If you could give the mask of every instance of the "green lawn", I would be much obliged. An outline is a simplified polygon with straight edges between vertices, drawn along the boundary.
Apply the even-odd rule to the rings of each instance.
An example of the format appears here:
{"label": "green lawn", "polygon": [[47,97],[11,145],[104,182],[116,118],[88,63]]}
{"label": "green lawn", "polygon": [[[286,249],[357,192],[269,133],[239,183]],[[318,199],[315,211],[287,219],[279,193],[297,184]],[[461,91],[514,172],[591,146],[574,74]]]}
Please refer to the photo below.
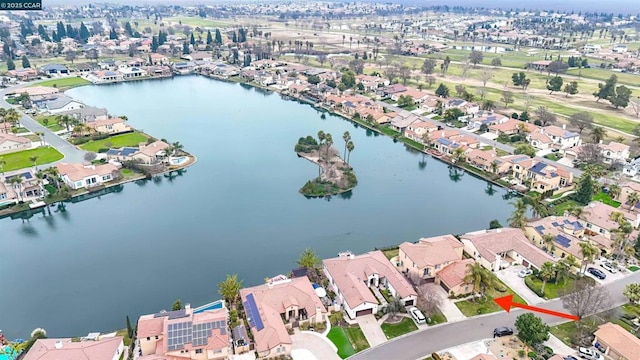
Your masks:
{"label": "green lawn", "polygon": [[331,328],[326,337],[338,347],[338,355],[343,359],[352,355],[369,347],[369,345],[364,335],[359,327],[338,327],[336,326]]}
{"label": "green lawn", "polygon": [[399,252],[399,247],[395,247],[391,248],[387,248],[383,250],[382,251],[387,258],[390,259],[396,256],[398,256]]}
{"label": "green lawn", "polygon": [[636,266],[631,266],[627,269],[633,272],[635,272],[639,270],[640,270],[640,267]]}
{"label": "green lawn", "polygon": [[35,165],[42,165],[57,161],[63,158],[64,156],[54,148],[50,147],[42,147],[38,148],[0,155],[0,159],[4,160],[6,163],[3,168],[4,172],[31,167],[35,164],[28,158],[35,156],[39,157],[38,158]]}
{"label": "green lawn", "polygon": [[392,324],[382,323],[381,328],[388,339],[390,339],[409,333],[418,329],[414,322],[411,318],[404,317],[401,322],[396,324]]}
{"label": "green lawn", "polygon": [[526,301],[523,299],[511,289],[499,280],[498,280],[502,287],[506,291],[502,292],[492,288],[485,293],[485,298],[481,298],[474,300],[476,301],[470,300],[459,301],[455,303],[456,305],[465,316],[470,317],[482,314],[493,313],[493,312],[504,311],[500,306],[493,301],[494,298],[505,296],[512,294],[513,296],[513,302],[516,302],[526,304]]}
{"label": "green lawn", "polygon": [[386,135],[392,137],[401,136],[402,134],[392,129],[385,125],[379,127],[379,130]]}
{"label": "green lawn", "polygon": [[545,155],[544,158],[554,161],[557,161],[562,158],[561,156],[556,153],[552,153]]}
{"label": "green lawn", "polygon": [[[141,133],[127,133],[129,134],[118,135],[107,138],[101,140],[91,141],[81,145],[80,147],[85,150],[89,151],[98,152],[99,149],[104,148],[118,148],[128,146],[132,147],[134,146],[138,146],[139,143],[146,142],[148,138],[147,136]],[[107,146],[108,142],[112,145]]]}
{"label": "green lawn", "polygon": [[[551,299],[556,298],[560,296],[560,290],[570,288],[575,281],[574,279],[567,279],[565,284],[562,280],[556,284],[552,281],[548,281],[545,286],[545,292],[544,294],[546,299]],[[532,275],[528,277],[525,281],[527,282],[527,286],[531,285],[535,289],[531,289],[535,292],[540,292],[542,284],[542,280]]]}
{"label": "green lawn", "polygon": [[116,336],[121,336],[123,337],[123,341],[125,346],[129,346],[131,344],[131,340],[128,335],[127,329],[121,329],[116,332]]}
{"label": "green lawn", "polygon": [[31,85],[32,86],[45,86],[57,88],[62,89],[69,89],[75,87],[91,84],[91,82],[80,77],[67,77],[63,78],[58,78],[45,81],[41,82]]}
{"label": "green lawn", "polygon": [[565,210],[575,206],[581,206],[580,204],[573,200],[568,200],[556,206],[552,207],[552,209],[555,213],[555,215],[559,216],[563,216]]}
{"label": "green lawn", "polygon": [[60,131],[65,129],[65,127],[59,124],[58,123],[57,116],[55,115],[51,115],[47,116],[39,116],[35,119],[42,125],[45,126],[50,130],[54,132]]}
{"label": "green lawn", "polygon": [[603,203],[611,206],[617,208],[621,205],[621,203],[617,201],[612,199],[610,195],[601,191],[600,192],[593,196],[593,200],[599,201]]}
{"label": "green lawn", "polygon": [[164,21],[173,22],[191,26],[200,27],[224,27],[229,26],[229,23],[221,21],[198,17],[170,17],[162,19]]}

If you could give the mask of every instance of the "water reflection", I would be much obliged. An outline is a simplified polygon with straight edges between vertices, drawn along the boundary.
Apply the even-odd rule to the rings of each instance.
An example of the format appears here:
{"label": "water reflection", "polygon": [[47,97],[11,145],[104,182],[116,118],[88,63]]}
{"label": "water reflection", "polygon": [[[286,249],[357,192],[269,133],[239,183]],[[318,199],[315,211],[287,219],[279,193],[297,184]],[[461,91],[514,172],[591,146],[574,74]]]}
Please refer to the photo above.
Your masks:
{"label": "water reflection", "polygon": [[464,171],[452,165],[448,165],[449,172],[449,176],[450,180],[457,183],[457,182],[461,181],[464,174]]}
{"label": "water reflection", "polygon": [[485,193],[490,196],[492,196],[494,195],[496,191],[493,187],[493,183],[489,182],[487,182],[487,187],[485,189]]}
{"label": "water reflection", "polygon": [[420,170],[424,170],[426,168],[427,164],[426,155],[423,153],[420,160],[419,159],[418,166]]}

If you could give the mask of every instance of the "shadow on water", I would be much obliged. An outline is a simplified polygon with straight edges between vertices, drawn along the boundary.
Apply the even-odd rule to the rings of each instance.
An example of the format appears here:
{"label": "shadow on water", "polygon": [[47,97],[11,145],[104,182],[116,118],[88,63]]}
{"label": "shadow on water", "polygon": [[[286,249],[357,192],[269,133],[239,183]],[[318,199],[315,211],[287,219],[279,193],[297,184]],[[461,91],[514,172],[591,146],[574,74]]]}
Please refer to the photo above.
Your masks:
{"label": "shadow on water", "polygon": [[487,187],[485,189],[485,193],[490,196],[493,196],[496,192],[496,191],[493,187],[493,183],[489,182],[487,182]]}
{"label": "shadow on water", "polygon": [[255,88],[254,87],[250,85],[243,83],[238,84],[243,88],[247,90],[251,90]]}
{"label": "shadow on water", "polygon": [[345,200],[350,200],[353,195],[353,190],[351,190],[346,192],[335,195],[330,195],[315,197],[304,195],[303,196],[307,199],[312,200],[317,199],[321,199],[326,201],[329,202],[334,198],[339,198]]}
{"label": "shadow on water", "polygon": [[265,97],[268,96],[273,95],[274,93],[273,91],[256,87],[254,87],[254,91],[257,93],[264,95]]}
{"label": "shadow on water", "polygon": [[450,180],[456,183],[461,181],[465,173],[464,171],[452,165],[448,165],[449,171],[449,176]]}
{"label": "shadow on water", "polygon": [[418,166],[420,170],[424,170],[426,168],[427,164],[427,159],[425,154],[423,153],[420,160],[419,159]]}

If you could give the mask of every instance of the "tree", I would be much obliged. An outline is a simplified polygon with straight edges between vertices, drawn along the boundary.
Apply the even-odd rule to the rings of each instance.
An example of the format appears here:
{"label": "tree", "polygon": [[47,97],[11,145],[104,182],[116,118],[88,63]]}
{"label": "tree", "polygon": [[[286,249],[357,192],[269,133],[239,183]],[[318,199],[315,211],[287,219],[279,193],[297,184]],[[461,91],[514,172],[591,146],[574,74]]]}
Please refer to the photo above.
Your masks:
{"label": "tree", "polygon": [[363,73],[364,69],[364,61],[359,59],[354,59],[349,62],[349,68],[354,72],[359,75]]}
{"label": "tree", "polygon": [[71,62],[73,65],[74,60],[76,59],[76,55],[75,51],[70,50],[65,53],[65,60]]}
{"label": "tree", "polygon": [[449,95],[449,88],[445,85],[442,83],[440,83],[440,84],[437,89],[436,88],[435,94],[443,98],[447,98]]}
{"label": "tree", "polygon": [[427,76],[426,79],[426,81],[430,89],[433,85],[434,85],[437,80],[436,79],[434,76]]}
{"label": "tree", "polygon": [[129,338],[133,338],[133,328],[132,328],[130,320],[128,314],[126,317],[126,323],[127,333],[129,337]]}
{"label": "tree", "polygon": [[547,70],[549,74],[553,73],[557,76],[559,73],[563,73],[569,68],[568,64],[561,61],[562,60],[556,60],[558,61],[553,61],[548,65]]}
{"label": "tree", "polygon": [[616,109],[620,107],[624,108],[628,106],[632,91],[626,86],[622,85],[615,88],[615,92],[611,93],[607,99]]}
{"label": "tree", "polygon": [[578,93],[578,82],[576,81],[571,81],[570,83],[566,84],[564,88],[564,92],[566,93],[566,97],[568,97],[570,95],[574,95]]}
{"label": "tree", "polygon": [[31,156],[30,158],[29,156],[29,161],[33,164],[34,168],[37,166],[37,161],[39,157],[37,156]]}
{"label": "tree", "polygon": [[547,90],[550,90],[550,94],[556,91],[556,92],[562,90],[563,80],[560,76],[556,76],[548,80],[547,86]]}
{"label": "tree", "polygon": [[627,198],[627,202],[629,203],[629,209],[633,209],[640,201],[640,195],[639,193],[634,191],[629,194]]}
{"label": "tree", "polygon": [[438,291],[436,291],[431,287],[426,284],[419,287],[417,303],[417,307],[427,316],[432,316],[438,314],[440,308],[443,303],[443,299]]}
{"label": "tree", "polygon": [[605,138],[607,134],[607,130],[599,126],[597,126],[592,128],[591,132],[591,136],[592,140],[594,143],[598,143]]}
{"label": "tree", "polygon": [[215,32],[215,37],[214,41],[216,44],[221,45],[223,43],[221,33],[219,29],[216,29]]}
{"label": "tree", "polygon": [[527,205],[524,199],[520,197],[516,202],[512,204],[515,208],[512,214],[509,218],[509,226],[516,228],[524,228],[526,224],[527,220],[526,215]]}
{"label": "tree", "polygon": [[521,144],[516,147],[514,151],[514,154],[523,154],[527,155],[531,157],[535,157],[535,155],[536,151],[534,147],[529,144]]}
{"label": "tree", "polygon": [[537,118],[542,124],[542,126],[547,126],[547,125],[555,123],[557,120],[556,115],[548,110],[546,107],[540,106],[535,110],[535,114]]}
{"label": "tree", "polygon": [[594,187],[592,177],[588,174],[583,174],[581,178],[578,181],[578,188],[576,192],[573,196],[575,201],[584,205],[586,205],[590,203],[593,195],[593,191]]}
{"label": "tree", "polygon": [[469,57],[470,62],[474,65],[474,69],[476,67],[478,63],[481,63],[483,59],[483,55],[482,52],[473,50],[470,54]]}
{"label": "tree", "polygon": [[240,288],[242,287],[242,280],[238,280],[237,274],[231,275],[227,274],[226,279],[218,284],[218,291],[221,296],[229,303],[234,303],[238,297]]}
{"label": "tree", "polygon": [[173,303],[172,307],[172,311],[182,310],[184,308],[181,300],[179,299],[178,299]]}
{"label": "tree", "polygon": [[183,42],[182,50],[182,54],[185,55],[190,53],[189,45],[190,44],[186,41]]}
{"label": "tree", "polygon": [[496,106],[494,101],[492,100],[484,100],[481,107],[483,111],[484,110],[489,111],[493,110]]}
{"label": "tree", "polygon": [[501,59],[499,58],[493,58],[491,61],[491,65],[495,67],[502,66]]}
{"label": "tree", "polygon": [[515,322],[515,326],[518,331],[518,338],[526,344],[535,348],[537,346],[550,339],[549,330],[549,326],[544,323],[541,318],[529,312],[518,316]]}
{"label": "tree", "polygon": [[502,226],[498,220],[496,219],[492,220],[491,220],[489,224],[489,229],[493,229],[502,228]]}
{"label": "tree", "polygon": [[602,148],[597,144],[592,143],[588,143],[583,145],[577,155],[577,159],[582,162],[589,164],[598,164],[602,162]]}
{"label": "tree", "polygon": [[398,70],[398,74],[399,76],[402,80],[404,85],[406,85],[408,81],[408,80],[411,76],[411,70],[408,66],[402,65]]}
{"label": "tree", "polygon": [[8,58],[6,62],[7,69],[8,71],[15,70],[16,67],[15,64],[11,58]]}
{"label": "tree", "polygon": [[514,96],[513,92],[509,91],[503,91],[502,94],[501,101],[505,104],[505,108],[506,107],[510,106],[508,105],[514,102]]}
{"label": "tree", "polygon": [[581,271],[584,275],[589,264],[593,262],[593,260],[600,252],[598,248],[588,242],[579,242],[580,249],[581,247],[580,252],[583,257],[581,267]]}
{"label": "tree", "polygon": [[564,308],[581,320],[585,317],[602,311],[609,308],[611,305],[611,298],[608,290],[604,287],[589,281],[582,280],[580,281],[576,281],[565,293],[566,295],[562,297],[562,303]]}
{"label": "tree", "polygon": [[429,75],[433,73],[436,65],[436,61],[432,59],[428,58],[423,62],[421,69],[421,70],[425,75]]}
{"label": "tree", "polygon": [[455,108],[450,108],[445,111],[443,115],[444,120],[448,122],[452,122],[458,120],[458,118],[464,115],[464,112],[458,108],[453,107]]}
{"label": "tree", "polygon": [[498,283],[495,275],[488,270],[478,262],[476,262],[467,265],[467,273],[463,280],[467,284],[472,285],[474,294],[479,295],[483,297],[485,292],[487,288],[491,287],[492,288],[496,287]]}
{"label": "tree", "polygon": [[308,248],[303,251],[303,252],[300,256],[297,261],[298,266],[308,269],[313,269],[319,266],[321,260],[315,253],[312,249]]}
{"label": "tree", "polygon": [[594,119],[590,112],[583,111],[573,114],[569,117],[569,121],[571,125],[579,129],[580,135],[584,129],[590,129],[593,127],[593,123]]}
{"label": "tree", "polygon": [[455,88],[456,95],[460,97],[462,94],[466,92],[466,87],[465,89],[464,85],[458,84],[459,85],[455,85],[454,90]]}
{"label": "tree", "polygon": [[522,89],[526,89],[526,86],[529,84],[525,81],[528,80],[526,75],[523,71],[518,73],[514,73],[512,76],[512,81],[513,85],[522,87]]}
{"label": "tree", "polygon": [[542,280],[541,293],[544,294],[544,292],[547,281],[551,280],[555,275],[555,268],[553,263],[549,262],[544,262],[538,274],[538,277]]}
{"label": "tree", "polygon": [[390,319],[396,319],[398,313],[405,309],[404,308],[404,303],[400,298],[396,296],[391,299],[390,300],[386,307],[383,308],[383,311],[387,314],[389,314]]}
{"label": "tree", "polygon": [[598,90],[592,94],[597,98],[596,102],[602,99],[608,99],[615,92],[615,88],[617,81],[617,75],[611,75],[604,84],[600,83],[598,85]]}
{"label": "tree", "polygon": [[351,140],[351,136],[349,132],[347,131],[346,130],[343,134],[343,141],[345,142],[344,149],[344,154],[343,156],[346,161],[347,149],[347,145]]}
{"label": "tree", "polygon": [[633,283],[626,285],[624,291],[623,290],[623,295],[628,298],[631,303],[636,303],[640,302],[640,283]]}
{"label": "tree", "polygon": [[86,44],[88,40],[91,35],[89,31],[83,22],[81,22],[78,34],[82,42]]}
{"label": "tree", "polygon": [[486,83],[494,76],[494,72],[491,70],[486,68],[481,71],[480,76],[483,86],[484,87],[486,87]]}

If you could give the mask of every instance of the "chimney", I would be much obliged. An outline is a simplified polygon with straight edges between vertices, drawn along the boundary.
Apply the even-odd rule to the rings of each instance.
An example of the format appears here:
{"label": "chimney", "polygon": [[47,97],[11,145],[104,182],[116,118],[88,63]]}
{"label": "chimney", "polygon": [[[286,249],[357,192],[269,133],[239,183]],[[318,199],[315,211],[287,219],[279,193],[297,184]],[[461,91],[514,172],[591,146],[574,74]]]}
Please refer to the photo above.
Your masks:
{"label": "chimney", "polygon": [[55,342],[55,347],[56,349],[60,349],[63,348],[63,344],[62,341],[59,340]]}
{"label": "chimney", "polygon": [[501,227],[500,229],[499,227],[497,230],[496,228],[496,233],[501,233],[502,231]]}
{"label": "chimney", "polygon": [[185,310],[187,310],[191,309],[191,307],[190,303],[186,303],[185,306]]}
{"label": "chimney", "polygon": [[540,131],[540,133],[543,134],[544,132],[544,130],[541,126]]}

